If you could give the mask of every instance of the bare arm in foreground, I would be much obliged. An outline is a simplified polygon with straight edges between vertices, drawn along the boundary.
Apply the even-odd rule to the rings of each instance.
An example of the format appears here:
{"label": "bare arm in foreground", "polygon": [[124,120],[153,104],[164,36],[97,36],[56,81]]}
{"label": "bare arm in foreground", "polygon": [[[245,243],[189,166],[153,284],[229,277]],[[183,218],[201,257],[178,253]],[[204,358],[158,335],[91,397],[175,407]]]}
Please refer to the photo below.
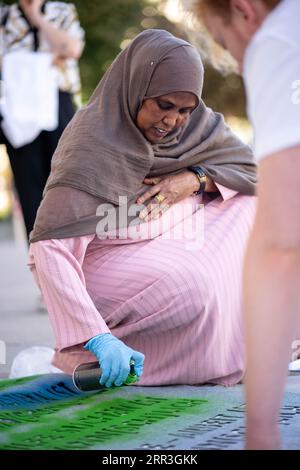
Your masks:
{"label": "bare arm in foreground", "polygon": [[300,327],[300,296],[299,292],[300,278],[300,145],[271,155],[262,160],[259,166],[258,203],[257,213],[246,256],[244,272],[244,300],[245,304],[248,360],[246,380],[247,422],[247,449],[277,449],[280,443],[277,421],[285,384],[291,347],[297,327]]}

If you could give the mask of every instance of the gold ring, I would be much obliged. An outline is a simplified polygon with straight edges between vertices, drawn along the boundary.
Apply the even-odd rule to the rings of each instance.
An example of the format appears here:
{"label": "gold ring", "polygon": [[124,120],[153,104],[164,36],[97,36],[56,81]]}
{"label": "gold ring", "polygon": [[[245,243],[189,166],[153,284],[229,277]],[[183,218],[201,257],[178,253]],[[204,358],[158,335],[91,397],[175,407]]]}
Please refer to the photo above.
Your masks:
{"label": "gold ring", "polygon": [[160,205],[165,199],[165,197],[163,195],[159,194],[155,196],[155,198]]}

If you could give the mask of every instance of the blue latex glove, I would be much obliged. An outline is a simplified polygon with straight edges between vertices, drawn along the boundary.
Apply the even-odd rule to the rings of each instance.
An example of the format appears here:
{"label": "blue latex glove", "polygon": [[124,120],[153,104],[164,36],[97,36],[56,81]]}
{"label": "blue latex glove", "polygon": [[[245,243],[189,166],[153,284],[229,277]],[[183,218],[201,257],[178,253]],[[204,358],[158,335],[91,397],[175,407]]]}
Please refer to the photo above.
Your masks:
{"label": "blue latex glove", "polygon": [[145,356],[141,353],[132,349],[124,344],[124,343],[109,333],[105,333],[96,336],[89,340],[87,344],[83,347],[93,353],[98,359],[102,372],[100,384],[109,388],[113,385],[120,386],[124,383],[130,371],[130,360],[132,359],[135,363],[134,367],[136,375],[139,377],[142,375]]}

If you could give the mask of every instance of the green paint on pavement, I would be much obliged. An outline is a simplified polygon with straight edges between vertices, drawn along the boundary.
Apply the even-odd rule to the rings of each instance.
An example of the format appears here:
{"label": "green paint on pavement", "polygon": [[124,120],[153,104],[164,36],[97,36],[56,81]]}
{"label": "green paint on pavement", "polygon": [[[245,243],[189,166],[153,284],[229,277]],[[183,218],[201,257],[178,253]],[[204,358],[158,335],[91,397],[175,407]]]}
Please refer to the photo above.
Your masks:
{"label": "green paint on pavement", "polygon": [[[147,426],[164,421],[171,427],[173,419],[184,416],[197,415],[207,408],[207,400],[186,398],[167,398],[143,395],[132,395],[126,398],[119,397],[111,398],[117,390],[108,390],[102,394],[74,397],[71,401],[50,403],[34,409],[0,410],[0,449],[12,450],[17,449],[55,450],[70,449],[86,449],[110,443],[134,439]],[[21,381],[6,381],[5,391],[10,392],[8,386],[20,385]]]}

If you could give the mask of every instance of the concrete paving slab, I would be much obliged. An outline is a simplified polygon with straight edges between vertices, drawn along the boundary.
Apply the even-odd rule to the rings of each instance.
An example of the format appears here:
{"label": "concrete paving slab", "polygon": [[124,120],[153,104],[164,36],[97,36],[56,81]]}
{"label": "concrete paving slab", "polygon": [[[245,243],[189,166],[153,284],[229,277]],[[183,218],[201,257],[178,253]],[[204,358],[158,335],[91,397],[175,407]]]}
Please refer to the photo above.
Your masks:
{"label": "concrete paving slab", "polygon": [[[194,387],[190,386],[164,387],[146,387],[130,386],[92,394],[79,394],[74,388],[70,377],[63,374],[52,374],[35,379],[25,384],[4,389],[0,393],[0,449],[9,450],[21,449],[52,450],[70,449],[117,450],[243,450],[244,426],[244,408],[243,387],[240,385],[228,388],[213,386]],[[284,449],[300,450],[300,391],[296,384],[297,379],[291,378],[291,391],[287,391],[280,418]]]}
{"label": "concrete paving slab", "polygon": [[6,356],[4,361],[0,359],[0,378],[4,378],[8,377],[12,362],[17,353],[31,346],[44,346],[53,347],[54,343],[54,339],[47,312],[39,310],[39,293],[27,264],[27,247],[26,243],[15,242],[12,236],[13,233],[11,227],[3,222],[0,222],[0,339],[2,347],[1,349],[5,348]]}

